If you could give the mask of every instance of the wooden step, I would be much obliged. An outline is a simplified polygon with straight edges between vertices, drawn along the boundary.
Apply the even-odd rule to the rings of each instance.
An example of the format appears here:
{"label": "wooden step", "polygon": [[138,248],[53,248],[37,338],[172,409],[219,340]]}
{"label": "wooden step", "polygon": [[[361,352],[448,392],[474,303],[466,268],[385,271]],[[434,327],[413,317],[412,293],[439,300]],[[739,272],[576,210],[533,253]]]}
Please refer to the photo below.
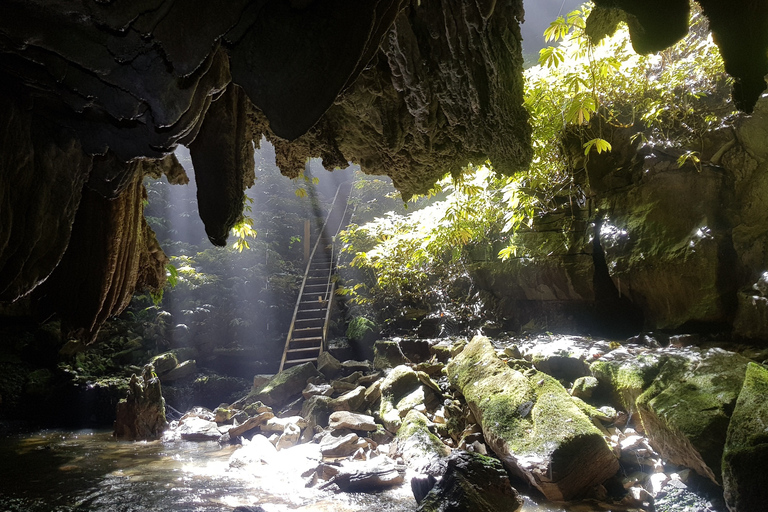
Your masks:
{"label": "wooden step", "polygon": [[290,354],[298,354],[311,355],[316,352],[319,352],[321,347],[317,346],[318,347],[311,347],[292,349],[290,349],[285,353]]}
{"label": "wooden step", "polygon": [[290,343],[322,343],[322,338],[320,337],[312,337],[296,338],[292,337],[290,341]]}

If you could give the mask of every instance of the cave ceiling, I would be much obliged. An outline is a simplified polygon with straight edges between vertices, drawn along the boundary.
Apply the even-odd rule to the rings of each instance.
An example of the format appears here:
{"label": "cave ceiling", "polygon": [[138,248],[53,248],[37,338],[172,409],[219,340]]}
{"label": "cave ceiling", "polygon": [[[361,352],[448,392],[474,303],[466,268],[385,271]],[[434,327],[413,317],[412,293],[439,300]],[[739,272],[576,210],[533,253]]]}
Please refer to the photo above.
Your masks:
{"label": "cave ceiling", "polygon": [[[137,286],[162,286],[164,258],[150,230],[131,211],[141,209],[141,177],[165,173],[173,182],[184,182],[184,173],[172,153],[179,143],[189,147],[198,183],[200,214],[212,243],[222,245],[241,212],[244,189],[253,182],[252,151],[264,137],[274,144],[280,171],[293,178],[302,172],[307,158],[319,156],[328,170],[358,162],[364,172],[389,175],[404,197],[425,192],[446,171],[457,173],[469,162],[491,160],[496,170],[509,175],[527,165],[531,156],[530,129],[524,108],[520,25],[524,17],[522,0],[186,0],[5,0],[0,3],[0,302],[12,302],[34,291],[47,314],[67,310],[61,304],[74,299],[60,290],[73,290],[72,269],[92,268],[94,272],[77,274],[78,290],[96,300],[89,314],[73,313],[72,329],[93,334],[105,316],[119,311]],[[700,0],[735,83],[734,95],[740,107],[748,111],[765,88],[763,77],[768,70],[767,9],[764,0]],[[687,24],[688,0],[599,0],[589,28],[598,36],[623,19],[631,25],[633,45],[641,52],[658,51],[683,36]]]}

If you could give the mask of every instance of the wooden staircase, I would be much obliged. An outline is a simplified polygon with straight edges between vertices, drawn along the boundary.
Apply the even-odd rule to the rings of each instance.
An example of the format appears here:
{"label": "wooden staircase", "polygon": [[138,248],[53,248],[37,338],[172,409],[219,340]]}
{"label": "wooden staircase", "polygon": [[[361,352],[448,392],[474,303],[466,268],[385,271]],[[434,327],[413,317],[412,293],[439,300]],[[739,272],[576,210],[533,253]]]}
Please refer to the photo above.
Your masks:
{"label": "wooden staircase", "polygon": [[352,182],[345,182],[338,187],[331,210],[330,210],[309,258],[287,337],[279,371],[290,367],[308,362],[315,362],[326,346],[328,324],[335,291],[335,282],[332,278],[335,268],[334,239],[340,230],[347,225],[351,214],[348,203]]}

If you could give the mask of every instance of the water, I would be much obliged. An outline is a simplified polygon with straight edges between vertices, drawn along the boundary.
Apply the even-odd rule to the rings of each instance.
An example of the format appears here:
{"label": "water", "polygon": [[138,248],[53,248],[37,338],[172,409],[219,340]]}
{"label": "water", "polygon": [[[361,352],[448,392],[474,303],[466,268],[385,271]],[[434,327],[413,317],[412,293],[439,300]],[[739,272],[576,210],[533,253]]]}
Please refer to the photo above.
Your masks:
{"label": "water", "polygon": [[[301,447],[281,453],[280,464],[242,471],[229,469],[229,458],[237,447],[223,447],[214,442],[196,443],[182,441],[128,442],[115,441],[109,431],[60,431],[56,430],[0,438],[0,512],[171,512],[225,512],[241,505],[260,505],[268,512],[300,511],[305,512],[397,512],[414,511],[417,507],[408,485],[379,493],[335,493],[305,487],[301,473],[312,464],[302,454]],[[556,512],[563,509],[539,506],[528,500],[523,512]]]}

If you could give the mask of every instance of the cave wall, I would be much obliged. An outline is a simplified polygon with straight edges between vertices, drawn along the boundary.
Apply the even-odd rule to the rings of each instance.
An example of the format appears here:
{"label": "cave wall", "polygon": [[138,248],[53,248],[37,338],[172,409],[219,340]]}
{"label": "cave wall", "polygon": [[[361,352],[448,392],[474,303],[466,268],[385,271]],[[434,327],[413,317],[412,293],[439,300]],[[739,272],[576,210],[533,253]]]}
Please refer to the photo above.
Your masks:
{"label": "cave wall", "polygon": [[[243,189],[250,183],[249,153],[263,135],[275,145],[278,165],[287,176],[299,175],[308,157],[320,157],[328,169],[358,162],[365,172],[388,174],[405,197],[428,189],[445,171],[457,173],[468,163],[490,159],[498,172],[512,173],[530,161],[530,130],[522,103],[522,61],[519,26],[524,16],[521,0],[503,2],[447,0],[248,0],[175,2],[171,0],[6,0],[0,4],[0,163],[0,301],[14,301],[29,294],[48,279],[63,259],[77,261],[79,250],[105,259],[95,265],[103,282],[90,288],[98,296],[89,312],[71,326],[91,334],[101,318],[119,310],[131,281],[141,275],[149,283],[161,283],[160,254],[153,246],[154,263],[134,272],[139,247],[153,244],[139,219],[138,181],[146,170],[143,159],[162,159],[179,144],[190,146],[203,183],[200,189],[201,214],[212,242],[221,245],[240,214]],[[766,5],[756,0],[740,0],[726,9],[714,0],[700,0],[731,73],[737,78],[734,93],[739,105],[749,110],[763,88],[766,69]],[[597,0],[603,28],[623,16],[633,28],[633,40],[642,52],[663,48],[682,35],[686,1]],[[94,230],[95,238],[116,237],[123,240],[104,251],[90,247],[84,234],[69,242],[74,223]],[[52,288],[72,283],[57,277],[40,296],[63,296]],[[84,219],[88,212],[112,215],[104,225]],[[99,206],[92,192],[108,202]],[[127,267],[113,263],[123,257]]]}

